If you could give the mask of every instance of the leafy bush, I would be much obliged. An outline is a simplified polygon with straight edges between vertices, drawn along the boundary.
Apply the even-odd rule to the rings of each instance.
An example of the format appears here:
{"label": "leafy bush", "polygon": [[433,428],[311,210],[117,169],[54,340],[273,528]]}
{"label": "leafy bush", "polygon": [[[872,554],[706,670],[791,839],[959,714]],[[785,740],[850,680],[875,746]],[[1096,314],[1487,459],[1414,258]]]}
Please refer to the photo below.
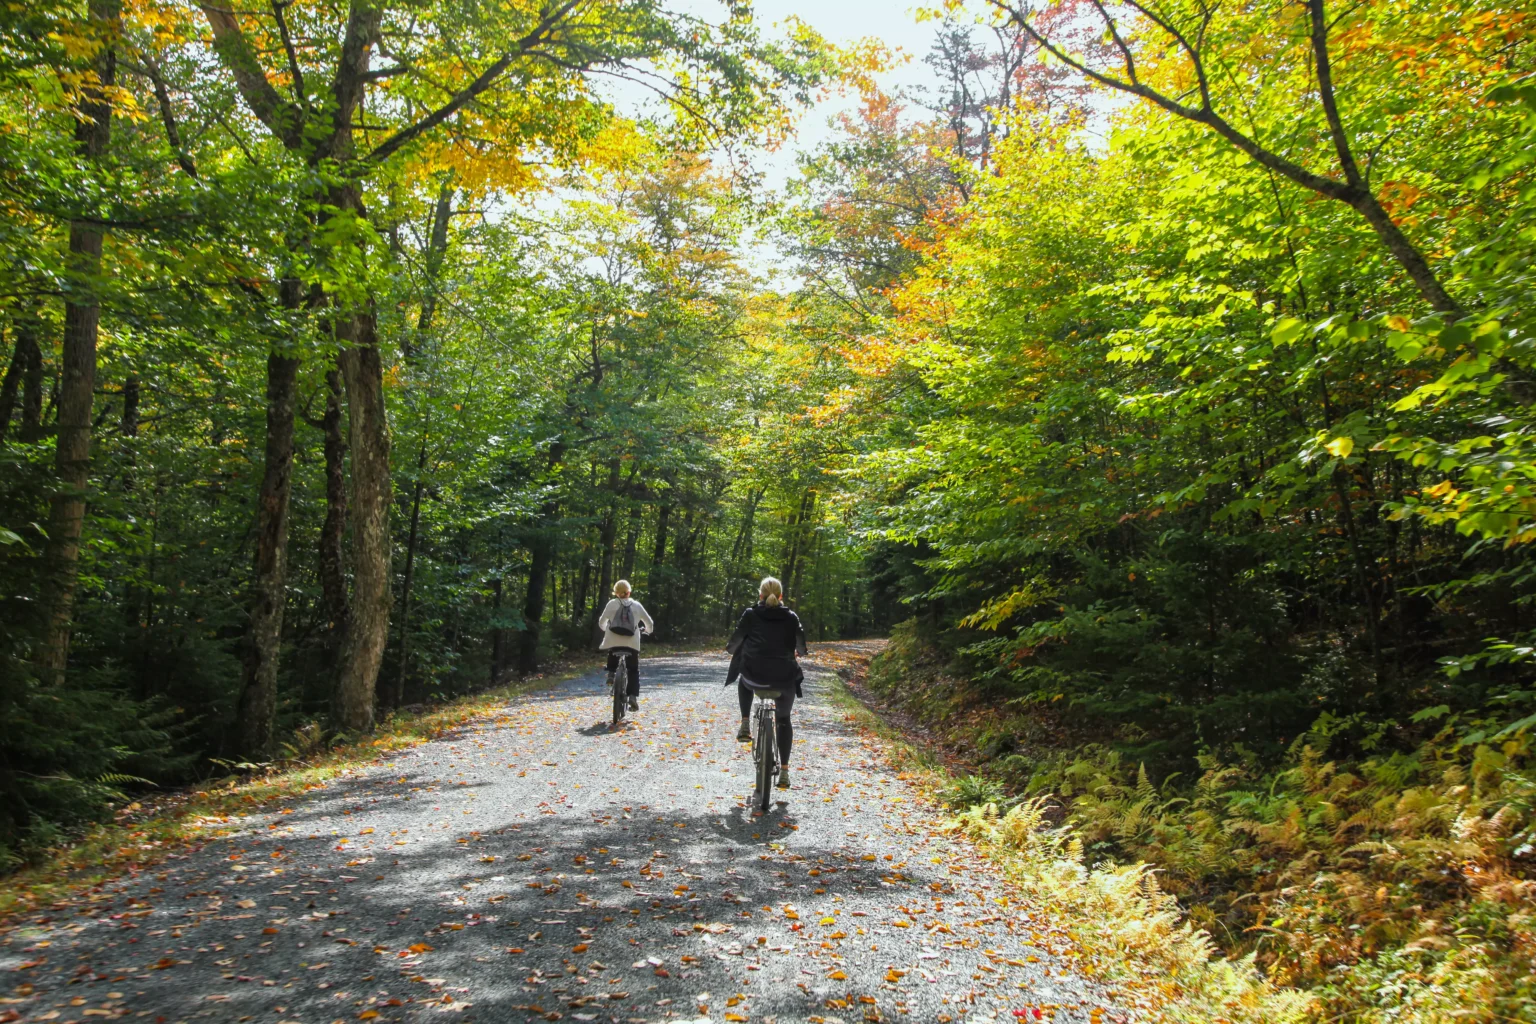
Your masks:
{"label": "leafy bush", "polygon": [[[1001,834],[1001,845],[1039,857],[1045,851],[1080,850],[1084,867],[1111,874],[1154,866],[1169,911],[1208,935],[1227,955],[1263,968],[1270,981],[1310,993],[1310,1019],[1356,1022],[1536,1021],[1536,783],[1528,734],[1509,735],[1498,746],[1475,739],[1491,730],[1480,720],[1444,716],[1438,707],[1420,721],[1441,720],[1437,731],[1407,749],[1382,749],[1379,737],[1397,729],[1392,720],[1349,720],[1325,714],[1275,763],[1251,753],[1226,759],[1203,753],[1196,774],[1155,777],[1146,765],[1106,742],[1076,745],[1082,734],[1037,723],[1034,746],[985,763],[987,776],[964,779],[955,790],[990,798],[961,817],[975,829],[994,818],[1001,789],[1038,794]],[[982,738],[1018,724],[1013,709],[990,702],[987,687],[946,671],[943,656],[910,629],[902,629],[870,675],[875,686],[932,725],[943,714],[964,725],[941,727],[945,740],[979,750]],[[1047,797],[1067,802],[1070,828],[1023,836],[1023,822],[1042,828]],[[1375,755],[1350,756],[1373,733],[1379,736]]]}

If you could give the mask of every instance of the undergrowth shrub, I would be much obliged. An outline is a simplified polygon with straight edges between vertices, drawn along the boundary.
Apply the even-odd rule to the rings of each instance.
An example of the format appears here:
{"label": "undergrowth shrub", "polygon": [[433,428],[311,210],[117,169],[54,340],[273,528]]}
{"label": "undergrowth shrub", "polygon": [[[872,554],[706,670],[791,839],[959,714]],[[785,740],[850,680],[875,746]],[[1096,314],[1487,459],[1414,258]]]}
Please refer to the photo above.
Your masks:
{"label": "undergrowth shrub", "polygon": [[[1224,757],[1202,753],[1193,773],[1154,776],[1143,763],[1120,752],[1111,734],[1096,744],[1052,722],[1049,710],[1039,711],[1034,725],[1020,724],[1014,705],[948,669],[951,662],[911,632],[899,631],[870,674],[870,685],[938,731],[946,743],[968,746],[977,756],[981,775],[1014,792],[1042,797],[995,821],[974,810],[962,820],[1028,861],[1081,844],[1083,877],[1156,869],[1162,910],[1210,936],[1227,956],[1262,969],[1269,982],[1311,995],[1309,1019],[1352,1024],[1536,1021],[1536,781],[1527,734],[1506,735],[1499,744],[1475,737],[1447,716],[1438,731],[1414,746],[1359,755],[1359,728],[1343,742],[1341,722],[1327,717],[1293,741],[1278,763],[1233,746]],[[1023,835],[1047,796],[1068,807],[1068,831]],[[1026,739],[1010,753],[989,759],[981,740],[1004,727]],[[1031,868],[1033,881],[1050,889],[1072,872]],[[964,784],[973,796],[986,788],[978,778]]]}
{"label": "undergrowth shrub", "polygon": [[1051,828],[1046,821],[1048,798],[1035,798],[1000,814],[996,804],[973,808],[957,817],[957,828],[1000,853],[1009,873],[1054,909],[1056,917],[1084,954],[1096,958],[1107,976],[1126,985],[1131,992],[1161,992],[1167,1001],[1157,1007],[1162,1019],[1175,1021],[1280,1024],[1303,1021],[1310,1001],[1302,992],[1275,987],[1257,972],[1252,955],[1239,960],[1222,959],[1207,933],[1188,922],[1175,897],[1160,888],[1156,875],[1146,864],[1087,866],[1081,840],[1071,828]]}

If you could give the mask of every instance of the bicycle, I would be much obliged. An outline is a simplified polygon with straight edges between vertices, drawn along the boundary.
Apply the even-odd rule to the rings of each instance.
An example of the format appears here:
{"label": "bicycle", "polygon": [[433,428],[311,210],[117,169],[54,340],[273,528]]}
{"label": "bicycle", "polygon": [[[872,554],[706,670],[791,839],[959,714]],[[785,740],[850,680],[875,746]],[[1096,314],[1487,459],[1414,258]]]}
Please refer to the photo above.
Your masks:
{"label": "bicycle", "polygon": [[764,813],[768,808],[771,798],[771,792],[780,769],[776,724],[776,700],[782,693],[778,690],[756,691],[751,725],[755,783],[751,806],[754,813]]}
{"label": "bicycle", "polygon": [[627,663],[633,654],[621,648],[615,648],[618,652],[615,662],[615,667],[608,674],[608,686],[613,696],[611,730],[618,730],[626,713],[627,697],[628,668]]}
{"label": "bicycle", "polygon": [[[617,730],[621,725],[626,712],[627,702],[628,660],[636,656],[632,648],[616,647],[612,649],[616,657],[614,669],[609,672],[607,683],[613,699],[611,730]],[[645,630],[641,629],[639,634],[644,636]]]}

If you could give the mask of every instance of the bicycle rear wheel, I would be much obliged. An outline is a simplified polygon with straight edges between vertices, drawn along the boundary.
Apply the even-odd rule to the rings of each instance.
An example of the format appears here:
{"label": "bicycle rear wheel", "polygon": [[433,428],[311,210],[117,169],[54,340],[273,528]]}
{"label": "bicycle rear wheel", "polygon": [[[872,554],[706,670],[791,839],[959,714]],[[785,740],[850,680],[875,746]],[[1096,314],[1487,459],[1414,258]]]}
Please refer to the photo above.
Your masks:
{"label": "bicycle rear wheel", "polygon": [[756,736],[754,744],[755,778],[752,807],[758,813],[766,812],[772,798],[772,789],[777,772],[778,756],[773,711],[766,706],[760,705],[756,713]]}
{"label": "bicycle rear wheel", "polygon": [[620,725],[625,714],[625,695],[627,680],[627,658],[620,656],[614,670],[610,675],[609,682],[613,700],[612,715],[612,727],[616,728]]}

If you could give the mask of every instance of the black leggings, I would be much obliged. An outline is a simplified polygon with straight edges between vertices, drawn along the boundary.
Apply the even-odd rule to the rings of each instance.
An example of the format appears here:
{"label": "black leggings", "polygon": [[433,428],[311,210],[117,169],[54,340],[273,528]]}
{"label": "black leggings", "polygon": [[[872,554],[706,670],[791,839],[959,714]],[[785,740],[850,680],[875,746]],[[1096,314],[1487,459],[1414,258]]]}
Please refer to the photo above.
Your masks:
{"label": "black leggings", "polygon": [[[775,700],[776,710],[776,733],[781,763],[788,766],[793,739],[793,731],[791,716],[795,693],[792,684],[779,691],[782,695]],[[746,720],[750,715],[755,693],[746,686],[738,682],[738,697],[742,718]]]}
{"label": "black leggings", "polygon": [[627,689],[627,695],[633,697],[638,696],[639,690],[638,651],[631,648],[621,648],[609,649],[606,671],[612,672],[616,668],[621,650],[630,656],[627,663],[628,684]]}

